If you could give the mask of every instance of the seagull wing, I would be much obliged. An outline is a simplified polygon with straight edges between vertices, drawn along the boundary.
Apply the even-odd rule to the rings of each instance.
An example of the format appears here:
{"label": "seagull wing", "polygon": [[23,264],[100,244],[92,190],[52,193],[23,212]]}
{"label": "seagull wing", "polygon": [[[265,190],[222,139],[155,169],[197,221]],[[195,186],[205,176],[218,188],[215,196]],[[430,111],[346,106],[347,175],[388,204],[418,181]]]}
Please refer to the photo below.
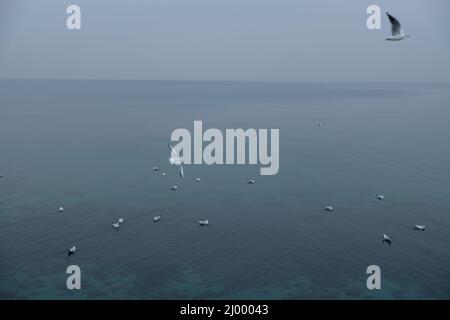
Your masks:
{"label": "seagull wing", "polygon": [[183,179],[184,177],[184,173],[182,164],[180,164],[180,175]]}
{"label": "seagull wing", "polygon": [[[178,158],[178,152],[172,147],[170,143],[168,145],[171,151],[171,158],[174,159]],[[173,164],[172,161],[171,163]]]}
{"label": "seagull wing", "polygon": [[391,24],[391,32],[392,36],[396,36],[401,34],[401,25],[398,20],[387,12],[386,13],[387,15]]}

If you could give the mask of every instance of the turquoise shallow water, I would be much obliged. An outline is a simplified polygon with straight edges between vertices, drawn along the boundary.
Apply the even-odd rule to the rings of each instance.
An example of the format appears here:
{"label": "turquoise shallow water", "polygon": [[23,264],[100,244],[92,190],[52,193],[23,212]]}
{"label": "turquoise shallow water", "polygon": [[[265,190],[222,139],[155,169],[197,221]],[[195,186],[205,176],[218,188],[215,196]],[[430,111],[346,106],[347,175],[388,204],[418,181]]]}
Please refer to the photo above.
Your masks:
{"label": "turquoise shallow water", "polygon": [[[6,81],[0,81],[0,170],[4,175],[0,182],[0,299],[59,299],[87,298],[102,299],[231,298],[304,299],[450,298],[450,147],[450,85],[439,84],[350,84],[118,81]],[[172,130],[179,128],[193,129],[193,120],[202,120],[204,128],[280,128],[280,172],[274,176],[259,176],[259,166],[185,166],[186,178],[182,181],[167,160],[169,155],[167,145]],[[82,291],[67,291],[65,268],[70,264],[80,265],[82,272]],[[365,285],[367,265],[378,264],[382,271],[382,291],[368,291]],[[126,220],[118,233],[111,228],[111,222],[121,216]],[[381,244],[381,233],[388,233],[394,242],[391,247]],[[79,251],[68,259],[63,250],[75,244]],[[414,224],[427,224],[427,232],[413,232]],[[209,227],[199,228],[196,221],[205,217],[210,221]],[[324,204],[332,204],[336,210],[330,215],[321,209]],[[151,170],[156,165],[168,173],[166,178]],[[66,208],[62,216],[55,211],[61,204]],[[375,198],[379,192],[387,196],[383,202]],[[152,223],[155,214],[163,217],[159,223]],[[176,192],[169,190],[172,183],[180,186]],[[256,185],[246,185],[248,178],[255,179]],[[193,180],[201,176],[200,184]]]}

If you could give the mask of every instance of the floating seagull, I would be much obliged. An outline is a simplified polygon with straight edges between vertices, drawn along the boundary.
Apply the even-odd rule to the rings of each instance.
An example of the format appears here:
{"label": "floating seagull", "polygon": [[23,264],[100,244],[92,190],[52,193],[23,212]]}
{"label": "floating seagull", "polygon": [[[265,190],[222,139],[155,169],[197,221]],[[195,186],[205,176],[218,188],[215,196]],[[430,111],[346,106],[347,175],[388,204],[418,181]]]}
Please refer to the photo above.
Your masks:
{"label": "floating seagull", "polygon": [[197,177],[195,180],[196,182],[200,182],[201,180],[201,179]]}
{"label": "floating seagull", "polygon": [[112,227],[118,231],[120,227],[120,225],[117,221],[117,223],[112,223]]}
{"label": "floating seagull", "polygon": [[75,246],[71,246],[73,247],[69,248],[67,252],[68,252],[68,256],[70,256],[74,254],[75,254],[76,250],[76,247]]}
{"label": "floating seagull", "polygon": [[65,210],[64,209],[62,206],[58,208],[58,212],[61,213]]}
{"label": "floating seagull", "polygon": [[176,150],[169,144],[168,145],[171,151],[171,155],[169,159],[170,164],[174,165],[179,166],[179,173],[182,178],[184,178],[184,173],[182,164],[182,160],[178,157],[178,154]]}
{"label": "floating seagull", "polygon": [[118,223],[123,223],[124,222],[124,218],[119,218],[118,221]]}
{"label": "floating seagull", "polygon": [[391,245],[391,241],[390,237],[385,234],[381,235],[383,236],[383,240],[382,241],[383,243],[387,243],[387,244]]}
{"label": "floating seagull", "polygon": [[255,184],[255,180],[250,179],[250,180],[247,181],[247,184]]}
{"label": "floating seagull", "polygon": [[167,173],[163,172],[162,171],[161,176],[165,177],[167,175],[165,174]]}
{"label": "floating seagull", "polygon": [[210,222],[206,219],[202,220],[199,220],[198,222],[200,226],[207,226],[209,223]]}
{"label": "floating seagull", "polygon": [[331,212],[335,209],[331,206],[327,205],[328,206],[324,206],[324,210],[330,212]]}
{"label": "floating seagull", "polygon": [[379,200],[384,200],[385,197],[383,196],[385,195],[379,194],[377,196],[378,201]]}
{"label": "floating seagull", "polygon": [[159,167],[155,166],[154,168],[153,166],[153,171],[155,171],[155,172],[160,170]]}
{"label": "floating seagull", "polygon": [[385,40],[392,41],[399,41],[407,38],[411,36],[410,35],[403,33],[405,32],[401,29],[401,25],[398,20],[387,12],[386,13],[387,15],[391,24],[391,36],[390,36]]}
{"label": "floating seagull", "polygon": [[178,186],[176,185],[172,185],[171,188],[171,190],[176,191],[178,188]]}
{"label": "floating seagull", "polygon": [[425,231],[426,227],[425,225],[415,225],[414,228],[414,230],[419,231]]}
{"label": "floating seagull", "polygon": [[155,216],[153,219],[154,222],[157,222],[161,220],[161,216]]}

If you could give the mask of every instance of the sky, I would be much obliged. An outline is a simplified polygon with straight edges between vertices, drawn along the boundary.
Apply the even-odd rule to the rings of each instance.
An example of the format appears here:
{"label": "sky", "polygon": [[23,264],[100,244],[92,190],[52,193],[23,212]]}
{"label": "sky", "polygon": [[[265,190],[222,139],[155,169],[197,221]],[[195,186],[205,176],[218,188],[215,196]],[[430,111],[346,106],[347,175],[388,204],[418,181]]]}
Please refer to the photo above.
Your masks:
{"label": "sky", "polygon": [[[375,81],[450,82],[450,0],[194,0],[94,0],[0,0],[0,78],[19,78],[173,80],[295,81]],[[384,11],[389,12],[398,18],[411,38],[398,42],[384,41],[391,29]],[[366,26],[367,7],[373,4],[380,5],[382,13],[382,30],[368,30]],[[81,7],[81,30],[68,30],[66,26],[66,9],[71,3]]]}

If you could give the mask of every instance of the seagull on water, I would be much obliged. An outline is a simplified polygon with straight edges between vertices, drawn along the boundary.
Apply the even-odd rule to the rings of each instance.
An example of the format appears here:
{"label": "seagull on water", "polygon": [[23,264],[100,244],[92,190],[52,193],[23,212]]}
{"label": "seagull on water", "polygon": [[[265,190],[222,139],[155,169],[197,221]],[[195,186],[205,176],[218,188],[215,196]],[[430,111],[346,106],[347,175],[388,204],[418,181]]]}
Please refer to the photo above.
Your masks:
{"label": "seagull on water", "polygon": [[206,219],[202,220],[199,220],[198,222],[200,226],[207,226],[209,223],[210,222]]}
{"label": "seagull on water", "polygon": [[154,168],[153,166],[153,171],[155,171],[155,172],[160,170],[159,167],[155,166]]}
{"label": "seagull on water", "polygon": [[68,249],[67,254],[68,252],[68,256],[70,256],[74,254],[75,254],[76,250],[76,248],[77,247],[73,246],[72,247]]}
{"label": "seagull on water", "polygon": [[426,227],[425,225],[415,225],[414,228],[414,230],[419,231],[425,231]]}
{"label": "seagull on water", "polygon": [[330,212],[331,212],[335,209],[331,206],[329,205],[325,205],[327,206],[324,206],[324,210]]}
{"label": "seagull on water", "polygon": [[176,185],[172,185],[171,188],[171,190],[176,191],[178,188],[178,186]]}
{"label": "seagull on water", "polygon": [[387,15],[391,24],[391,36],[385,39],[388,41],[399,41],[407,38],[411,36],[410,35],[403,33],[405,32],[401,29],[401,25],[400,23],[397,19],[387,12],[386,13]]}
{"label": "seagull on water", "polygon": [[170,164],[174,165],[179,166],[179,173],[182,178],[184,178],[184,173],[182,164],[182,160],[178,157],[178,153],[169,143],[168,145],[171,151],[171,155],[169,159]]}
{"label": "seagull on water", "polygon": [[250,180],[247,181],[247,184],[255,184],[255,180],[250,179]]}
{"label": "seagull on water", "polygon": [[64,209],[62,206],[58,208],[58,212],[61,213],[65,210]]}
{"label": "seagull on water", "polygon": [[197,177],[195,180],[196,182],[200,182],[201,180],[201,179]]}
{"label": "seagull on water", "polygon": [[124,222],[124,218],[119,218],[118,221],[118,223],[123,223]]}
{"label": "seagull on water", "polygon": [[116,222],[117,223],[112,223],[112,227],[118,231],[120,227],[120,223]]}
{"label": "seagull on water", "polygon": [[391,245],[391,240],[389,236],[385,234],[382,235],[383,237],[382,243],[386,243],[390,245]]}
{"label": "seagull on water", "polygon": [[385,197],[383,196],[385,195],[379,194],[377,196],[378,201],[379,200],[384,200]]}
{"label": "seagull on water", "polygon": [[155,216],[153,219],[154,222],[157,222],[161,220],[161,216]]}

